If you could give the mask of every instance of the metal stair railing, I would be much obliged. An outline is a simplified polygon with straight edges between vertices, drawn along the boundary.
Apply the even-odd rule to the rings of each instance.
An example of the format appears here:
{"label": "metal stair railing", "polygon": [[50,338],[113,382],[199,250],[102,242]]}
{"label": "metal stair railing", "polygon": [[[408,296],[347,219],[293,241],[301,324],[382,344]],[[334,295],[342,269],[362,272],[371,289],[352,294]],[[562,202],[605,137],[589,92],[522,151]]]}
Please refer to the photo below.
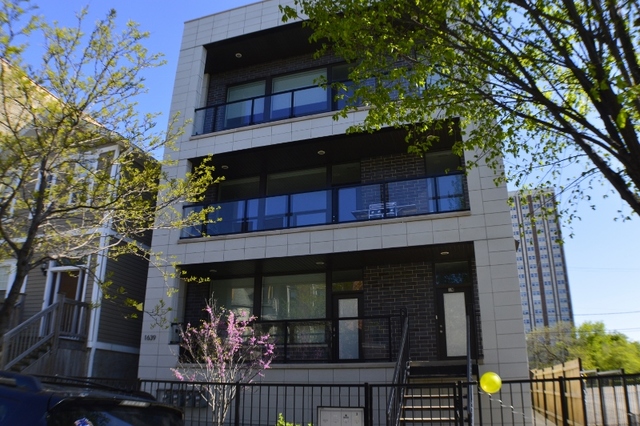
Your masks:
{"label": "metal stair railing", "polygon": [[408,334],[409,326],[408,315],[403,311],[404,318],[401,342],[399,348],[398,356],[393,378],[391,391],[389,396],[386,414],[388,426],[396,426],[399,424],[401,415],[406,382],[409,366],[409,338]]}

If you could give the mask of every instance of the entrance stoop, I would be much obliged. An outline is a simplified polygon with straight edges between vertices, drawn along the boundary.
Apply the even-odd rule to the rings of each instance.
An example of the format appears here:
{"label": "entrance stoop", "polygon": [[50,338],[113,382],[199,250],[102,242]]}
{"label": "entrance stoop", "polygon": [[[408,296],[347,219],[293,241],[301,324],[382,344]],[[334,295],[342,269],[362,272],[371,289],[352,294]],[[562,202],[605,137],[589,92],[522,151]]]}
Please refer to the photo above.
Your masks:
{"label": "entrance stoop", "polygon": [[[461,419],[466,420],[467,402],[466,387],[462,389],[463,394],[459,395],[460,390],[456,383],[467,381],[467,368],[466,363],[454,362],[424,362],[418,363],[414,362],[410,363],[408,381],[403,398],[401,424],[407,426],[434,426],[457,425],[462,424]],[[477,379],[477,365],[473,365],[472,369],[473,379]]]}

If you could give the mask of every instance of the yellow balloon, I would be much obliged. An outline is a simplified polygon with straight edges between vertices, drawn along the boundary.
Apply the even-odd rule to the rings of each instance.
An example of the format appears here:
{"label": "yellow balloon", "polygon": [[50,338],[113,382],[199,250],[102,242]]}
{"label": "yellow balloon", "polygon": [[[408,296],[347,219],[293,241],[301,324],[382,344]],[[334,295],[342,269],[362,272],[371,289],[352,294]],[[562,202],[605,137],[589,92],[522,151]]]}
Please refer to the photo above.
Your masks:
{"label": "yellow balloon", "polygon": [[481,376],[480,381],[480,388],[485,392],[489,394],[494,394],[500,391],[502,383],[500,376],[494,372],[486,372]]}

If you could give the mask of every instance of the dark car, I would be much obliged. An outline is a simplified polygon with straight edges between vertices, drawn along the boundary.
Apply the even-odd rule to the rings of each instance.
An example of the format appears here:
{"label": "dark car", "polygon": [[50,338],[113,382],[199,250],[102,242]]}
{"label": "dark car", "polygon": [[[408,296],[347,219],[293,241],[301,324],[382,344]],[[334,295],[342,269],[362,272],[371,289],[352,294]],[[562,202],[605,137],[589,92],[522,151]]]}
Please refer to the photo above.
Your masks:
{"label": "dark car", "polygon": [[157,402],[151,395],[141,392],[126,392],[86,382],[76,383],[71,382],[59,383],[51,383],[52,380],[9,372],[0,371],[0,426],[15,426],[19,425],[38,426],[184,426],[184,416],[181,410],[175,407]]}

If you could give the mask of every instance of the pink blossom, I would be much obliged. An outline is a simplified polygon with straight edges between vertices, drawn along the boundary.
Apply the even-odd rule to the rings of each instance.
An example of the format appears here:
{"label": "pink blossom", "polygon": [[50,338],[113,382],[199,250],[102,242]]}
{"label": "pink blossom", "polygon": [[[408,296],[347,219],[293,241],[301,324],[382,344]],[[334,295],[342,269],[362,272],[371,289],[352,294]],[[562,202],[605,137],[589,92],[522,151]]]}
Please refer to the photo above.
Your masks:
{"label": "pink blossom", "polygon": [[208,318],[196,327],[189,325],[181,332],[181,346],[184,351],[179,362],[179,369],[172,369],[176,379],[183,381],[199,381],[211,383],[203,389],[203,396],[207,401],[213,413],[214,424],[223,424],[231,402],[235,396],[236,387],[228,384],[235,383],[251,383],[256,376],[263,377],[265,369],[269,368],[274,356],[275,347],[268,334],[258,335],[253,325],[256,317],[252,316],[245,320],[246,314],[236,315],[233,311],[217,307],[213,304],[207,304],[205,311]]}

